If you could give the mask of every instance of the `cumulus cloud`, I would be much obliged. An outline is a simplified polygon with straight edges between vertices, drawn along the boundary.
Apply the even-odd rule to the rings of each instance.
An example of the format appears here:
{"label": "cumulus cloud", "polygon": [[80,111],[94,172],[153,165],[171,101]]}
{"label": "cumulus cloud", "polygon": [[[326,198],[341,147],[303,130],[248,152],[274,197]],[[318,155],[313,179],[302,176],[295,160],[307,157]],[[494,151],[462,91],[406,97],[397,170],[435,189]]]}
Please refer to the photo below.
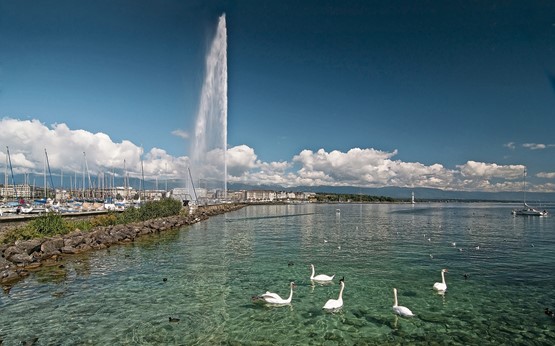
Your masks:
{"label": "cumulus cloud", "polygon": [[459,168],[460,172],[464,177],[479,178],[497,178],[514,179],[522,177],[523,171],[524,173],[525,166],[521,165],[500,165],[493,163],[487,163],[481,162],[469,161],[463,165],[458,165],[457,168]]}
{"label": "cumulus cloud", "polygon": [[[439,163],[428,165],[417,162],[407,162],[396,159],[397,150],[385,151],[369,148],[354,148],[344,152],[337,150],[302,150],[289,161],[265,162],[259,159],[254,149],[246,145],[237,145],[226,150],[228,182],[255,185],[279,185],[284,187],[309,186],[340,186],[373,187],[393,186],[410,188],[421,187],[468,191],[516,191],[522,188],[521,178],[525,167],[521,165],[503,165],[492,163],[469,161],[450,170]],[[71,129],[65,124],[46,125],[37,120],[21,120],[5,118],[0,120],[0,143],[9,146],[10,156],[15,174],[34,173],[42,174],[46,148],[52,173],[63,171],[64,175],[83,171],[86,152],[86,162],[91,176],[110,171],[120,176],[125,170],[133,177],[139,177],[142,170],[146,179],[162,178],[183,180],[189,167],[196,178],[199,171],[189,157],[174,157],[161,148],[152,148],[147,151],[130,141],[114,142],[108,134]],[[204,154],[203,177],[222,175],[223,150],[217,149]],[[540,185],[527,185],[529,191],[555,191],[555,184],[547,182]],[[537,178],[555,179],[555,173],[543,172],[536,174]],[[5,167],[6,151],[0,148],[0,167]],[[514,147],[514,143],[508,143],[506,147]],[[530,149],[539,145],[529,144]]]}
{"label": "cumulus cloud", "polygon": [[515,148],[515,144],[514,142],[510,142],[505,144],[502,146],[509,148],[509,149],[514,150]]}
{"label": "cumulus cloud", "polygon": [[540,178],[555,179],[555,172],[541,172],[537,174],[535,175]]}
{"label": "cumulus cloud", "polygon": [[[58,172],[62,170],[67,173],[72,172],[83,172],[86,167],[91,175],[95,175],[101,172],[115,171],[121,174],[124,169],[136,173],[141,171],[141,157],[143,153],[143,149],[130,141],[124,140],[119,143],[114,142],[106,133],[94,133],[84,130],[72,130],[65,124],[54,124],[49,127],[37,120],[20,120],[3,117],[0,121],[0,142],[5,143],[9,147],[12,164],[15,173],[42,173],[43,171],[46,149],[50,170]],[[166,164],[170,173],[182,172],[186,160],[182,158],[173,158],[161,149],[154,148],[144,156],[144,172],[146,176],[156,175],[166,171]],[[7,153],[3,153],[4,158]]]}
{"label": "cumulus cloud", "polygon": [[445,188],[453,184],[453,172],[438,164],[427,166],[420,163],[403,162],[391,159],[397,154],[397,150],[389,152],[372,149],[354,148],[345,153],[335,150],[328,153],[324,149],[320,149],[316,152],[309,150],[304,150],[292,160],[302,167],[297,171],[299,181],[307,185],[355,186],[368,187],[393,186],[408,187],[420,186]]}

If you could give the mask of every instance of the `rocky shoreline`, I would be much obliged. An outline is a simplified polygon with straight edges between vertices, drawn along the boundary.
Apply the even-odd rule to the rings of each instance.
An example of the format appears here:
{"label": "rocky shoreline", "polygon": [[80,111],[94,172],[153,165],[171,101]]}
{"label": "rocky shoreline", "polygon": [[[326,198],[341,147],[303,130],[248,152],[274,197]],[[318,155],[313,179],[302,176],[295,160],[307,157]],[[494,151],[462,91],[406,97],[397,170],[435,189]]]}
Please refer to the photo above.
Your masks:
{"label": "rocky shoreline", "polygon": [[97,227],[87,232],[76,230],[63,236],[17,241],[13,244],[0,245],[0,283],[5,290],[9,290],[10,286],[29,275],[29,271],[50,263],[54,263],[60,259],[62,255],[76,254],[98,249],[104,249],[114,244],[130,242],[143,235],[154,234],[192,224],[205,220],[212,216],[243,208],[245,204],[221,204],[223,205],[204,206],[200,207],[193,213],[186,216],[174,216],[121,225]]}

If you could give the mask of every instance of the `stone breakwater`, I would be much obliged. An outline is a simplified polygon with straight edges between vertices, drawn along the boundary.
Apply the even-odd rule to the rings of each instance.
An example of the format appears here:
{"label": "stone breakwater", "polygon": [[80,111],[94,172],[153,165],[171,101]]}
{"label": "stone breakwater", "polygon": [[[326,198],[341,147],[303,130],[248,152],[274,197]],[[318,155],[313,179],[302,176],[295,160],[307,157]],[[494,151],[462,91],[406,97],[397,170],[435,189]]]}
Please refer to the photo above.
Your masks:
{"label": "stone breakwater", "polygon": [[154,234],[192,224],[205,220],[212,216],[239,209],[245,206],[241,204],[224,204],[200,207],[192,214],[185,216],[174,216],[149,220],[143,222],[120,225],[98,227],[86,232],[76,230],[63,236],[17,241],[13,244],[0,245],[0,283],[8,290],[10,285],[29,275],[30,270],[53,263],[61,259],[61,255],[70,255],[98,249],[104,249],[114,244],[130,242],[143,235]]}

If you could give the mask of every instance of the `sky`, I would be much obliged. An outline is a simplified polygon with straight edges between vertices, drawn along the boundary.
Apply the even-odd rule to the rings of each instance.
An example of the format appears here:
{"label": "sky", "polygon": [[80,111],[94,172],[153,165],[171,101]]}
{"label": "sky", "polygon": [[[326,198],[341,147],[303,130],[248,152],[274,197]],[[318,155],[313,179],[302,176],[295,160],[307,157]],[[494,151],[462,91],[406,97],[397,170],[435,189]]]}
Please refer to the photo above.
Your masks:
{"label": "sky", "polygon": [[227,26],[228,106],[228,181],[250,184],[276,184],[284,186],[424,187],[466,191],[522,191],[525,167],[527,190],[555,192],[555,3],[548,1],[354,1],[306,0],[302,1],[110,0],[82,1],[60,0],[0,0],[0,169],[4,171],[8,146],[13,171],[42,174],[46,148],[52,172],[81,172],[85,156],[90,172],[122,171],[125,159],[125,168],[138,175],[142,159],[145,178],[186,178],[208,51],[220,16],[225,13]]}

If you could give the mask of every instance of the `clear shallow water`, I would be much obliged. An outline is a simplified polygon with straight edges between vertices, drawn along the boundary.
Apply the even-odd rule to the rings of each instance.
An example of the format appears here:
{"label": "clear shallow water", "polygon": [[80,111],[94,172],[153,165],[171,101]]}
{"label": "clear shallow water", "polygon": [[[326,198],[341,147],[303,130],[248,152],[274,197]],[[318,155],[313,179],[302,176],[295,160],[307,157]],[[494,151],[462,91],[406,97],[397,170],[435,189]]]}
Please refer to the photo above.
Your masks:
{"label": "clear shallow water", "polygon": [[[0,338],[6,346],[36,339],[37,345],[114,344],[213,344],[282,345],[419,344],[512,344],[551,345],[555,339],[555,321],[542,313],[545,306],[555,310],[554,278],[555,218],[515,218],[510,215],[511,205],[486,204],[353,205],[252,206],[187,227],[105,250],[66,258],[61,269],[56,266],[42,269],[12,288],[9,294],[0,293]],[[251,297],[269,290],[288,297],[290,280],[297,283],[291,306],[269,307],[251,302]],[[345,276],[344,308],[333,315],[320,309],[329,298],[337,299],[339,278]],[[409,307],[417,316],[412,318],[399,318],[392,313],[393,287],[399,289],[399,304]],[[316,265],[316,272],[337,276],[332,285],[311,284],[309,263]],[[443,297],[432,290],[433,282],[441,281],[440,270],[447,267],[448,292]],[[169,316],[180,318],[180,322],[169,322]]]}

